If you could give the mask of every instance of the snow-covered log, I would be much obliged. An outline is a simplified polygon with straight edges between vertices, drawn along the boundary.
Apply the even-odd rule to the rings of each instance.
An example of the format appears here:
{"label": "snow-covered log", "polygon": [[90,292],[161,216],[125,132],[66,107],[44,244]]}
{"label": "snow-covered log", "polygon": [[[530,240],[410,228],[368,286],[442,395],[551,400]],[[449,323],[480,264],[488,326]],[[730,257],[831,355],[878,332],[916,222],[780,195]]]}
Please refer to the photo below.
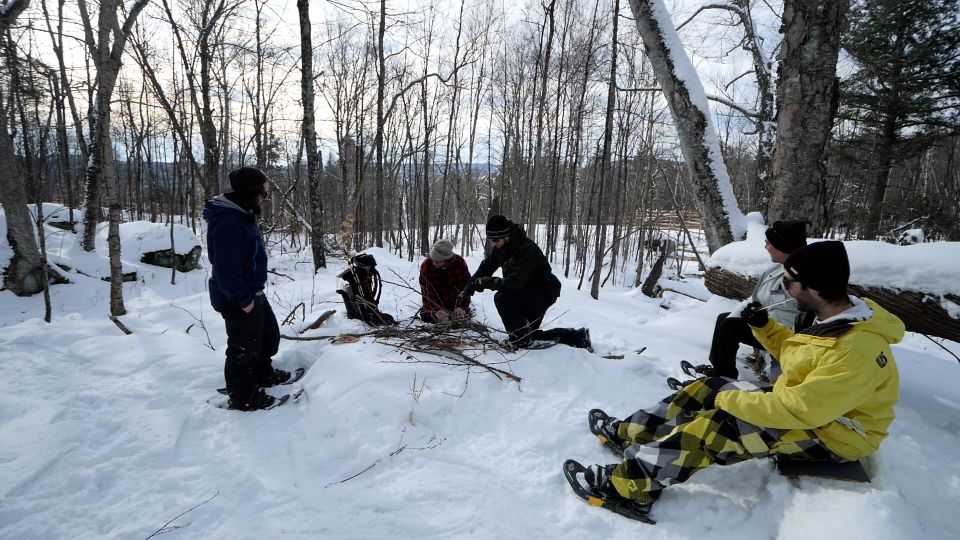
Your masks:
{"label": "snow-covered log", "polygon": [[[960,342],[960,319],[955,318],[960,310],[960,297],[956,294],[946,294],[942,295],[916,291],[903,291],[885,287],[863,286],[851,282],[848,288],[849,293],[857,296],[869,298],[900,318],[905,324],[908,331],[916,332]],[[707,268],[705,275],[706,287],[711,293],[728,298],[740,300],[750,296],[756,283],[757,278],[730,271],[718,266]]]}

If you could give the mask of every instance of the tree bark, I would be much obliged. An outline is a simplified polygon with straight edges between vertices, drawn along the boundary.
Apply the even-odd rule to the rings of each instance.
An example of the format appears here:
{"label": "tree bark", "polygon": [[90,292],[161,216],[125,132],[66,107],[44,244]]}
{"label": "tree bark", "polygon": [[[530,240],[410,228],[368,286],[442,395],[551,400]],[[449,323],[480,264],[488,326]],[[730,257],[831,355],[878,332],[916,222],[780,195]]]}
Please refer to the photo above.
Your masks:
{"label": "tree bark", "polygon": [[828,146],[839,93],[838,82],[835,76],[843,21],[850,0],[823,2],[819,0],[785,0],[781,33],[785,36],[781,49],[777,88],[777,142],[773,157],[774,184],[767,214],[768,222],[789,219],[799,219],[811,221],[813,235],[820,234],[826,222],[825,197],[828,182],[826,164],[829,154]]}

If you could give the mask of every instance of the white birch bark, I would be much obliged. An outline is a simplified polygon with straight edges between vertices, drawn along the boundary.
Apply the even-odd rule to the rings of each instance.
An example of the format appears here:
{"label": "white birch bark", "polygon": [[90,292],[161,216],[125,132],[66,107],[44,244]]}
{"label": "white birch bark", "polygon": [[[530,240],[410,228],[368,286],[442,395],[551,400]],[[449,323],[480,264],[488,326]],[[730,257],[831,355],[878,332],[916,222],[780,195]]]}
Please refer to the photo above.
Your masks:
{"label": "white birch bark", "polygon": [[736,202],[732,187],[720,150],[703,86],[681,42],[662,0],[630,0],[631,9],[647,55],[666,98],[676,128],[681,149],[693,185],[697,206],[702,218],[709,249],[713,251],[723,245],[743,236],[746,230],[745,219]]}

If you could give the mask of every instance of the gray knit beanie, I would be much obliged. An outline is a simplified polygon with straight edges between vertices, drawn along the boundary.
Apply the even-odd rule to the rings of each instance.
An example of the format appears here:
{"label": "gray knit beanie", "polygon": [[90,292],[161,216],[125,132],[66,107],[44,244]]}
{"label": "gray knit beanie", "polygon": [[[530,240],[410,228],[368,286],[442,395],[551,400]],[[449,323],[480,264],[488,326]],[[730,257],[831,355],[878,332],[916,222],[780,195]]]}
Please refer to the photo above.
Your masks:
{"label": "gray knit beanie", "polygon": [[440,239],[431,248],[429,256],[431,260],[439,262],[448,260],[452,258],[454,254],[453,251],[453,243],[446,239]]}

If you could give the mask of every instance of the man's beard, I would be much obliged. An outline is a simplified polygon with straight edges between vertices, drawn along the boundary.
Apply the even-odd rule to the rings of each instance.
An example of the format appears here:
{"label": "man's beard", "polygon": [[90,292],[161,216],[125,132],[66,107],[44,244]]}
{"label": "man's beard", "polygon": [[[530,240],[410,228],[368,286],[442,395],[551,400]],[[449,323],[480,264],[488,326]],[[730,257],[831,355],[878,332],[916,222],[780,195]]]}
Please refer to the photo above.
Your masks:
{"label": "man's beard", "polygon": [[813,312],[817,311],[815,306],[814,306],[808,301],[804,299],[799,297],[795,297],[796,306],[800,311],[807,312]]}

